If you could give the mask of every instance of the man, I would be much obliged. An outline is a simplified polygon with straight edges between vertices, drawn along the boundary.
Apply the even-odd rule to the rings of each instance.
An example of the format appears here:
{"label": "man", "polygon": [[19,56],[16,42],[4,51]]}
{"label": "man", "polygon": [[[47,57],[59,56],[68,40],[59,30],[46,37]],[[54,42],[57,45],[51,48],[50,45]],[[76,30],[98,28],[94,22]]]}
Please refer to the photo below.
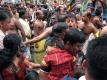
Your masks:
{"label": "man", "polygon": [[84,33],[86,38],[86,42],[84,44],[83,48],[83,52],[85,55],[87,50],[87,46],[89,42],[90,40],[91,42],[91,40],[96,38],[99,37],[99,30],[93,25],[94,24],[90,22],[90,12],[85,12],[82,17],[82,21],[84,22],[83,25],[82,30]]}
{"label": "man", "polygon": [[28,19],[29,15],[25,8],[20,8],[19,11],[19,18],[20,16],[19,20],[21,24],[21,25],[23,28],[27,39],[30,38],[31,38],[31,31],[30,26],[28,22],[29,21],[25,21]]}
{"label": "man", "polygon": [[[29,15],[25,8],[20,8],[19,13],[19,18],[20,16],[19,20],[24,30],[26,36],[26,40],[30,38],[31,38],[31,31],[30,26],[28,22],[29,21],[25,21],[28,19]],[[26,55],[31,59],[30,49],[27,47],[26,50]]]}
{"label": "man", "polygon": [[11,20],[10,16],[9,15],[11,14],[6,11],[2,10],[0,12],[0,49],[4,48],[3,47],[3,40],[6,34],[9,29],[10,20]]}
{"label": "man", "polygon": [[22,26],[19,21],[15,18],[11,18],[11,21],[9,29],[9,33],[14,33],[19,34],[19,30],[21,33],[21,34],[23,41],[25,41],[25,37],[26,38],[24,30]]}
{"label": "man", "polygon": [[36,20],[34,24],[35,33],[38,35],[37,33],[40,31],[39,28],[43,28],[44,30],[45,26],[42,19],[43,19],[43,12],[40,10],[39,9],[36,13]]}
{"label": "man", "polygon": [[86,57],[86,59],[85,59],[83,64],[85,72],[85,76],[86,80],[107,80],[107,75],[106,77],[107,73],[107,35],[104,35],[96,39],[92,40],[88,46]]}
{"label": "man", "polygon": [[102,18],[103,20],[102,13],[103,12],[101,8],[97,8],[99,9],[96,9],[95,14],[94,18],[93,16],[92,22],[97,29],[101,29],[103,26],[103,22]]}

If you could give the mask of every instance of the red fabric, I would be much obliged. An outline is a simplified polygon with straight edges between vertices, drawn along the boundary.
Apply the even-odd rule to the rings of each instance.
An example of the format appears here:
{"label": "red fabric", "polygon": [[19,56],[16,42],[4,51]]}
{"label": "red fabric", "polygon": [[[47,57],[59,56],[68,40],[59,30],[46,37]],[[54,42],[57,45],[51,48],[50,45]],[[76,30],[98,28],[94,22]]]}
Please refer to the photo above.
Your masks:
{"label": "red fabric", "polygon": [[46,64],[50,64],[51,66],[51,70],[48,75],[48,80],[59,80],[64,76],[68,74],[72,76],[74,75],[74,63],[73,62],[74,56],[68,52],[64,50],[56,49],[54,50],[46,56],[44,58],[44,62],[45,60]]}
{"label": "red fabric", "polygon": [[[17,74],[18,80],[24,80],[25,76],[25,72],[26,66],[23,62],[23,57],[20,57],[20,59],[19,64],[18,64],[20,69],[18,73],[17,71]],[[3,78],[3,80],[17,80],[14,74],[15,73],[11,73],[13,72],[8,70],[10,69],[7,69],[2,72]]]}
{"label": "red fabric", "polygon": [[[15,75],[7,69],[2,72],[3,78],[3,80],[16,80]],[[25,68],[23,64],[19,64],[20,68],[20,70],[17,74],[18,79],[20,80],[24,80],[25,70]]]}

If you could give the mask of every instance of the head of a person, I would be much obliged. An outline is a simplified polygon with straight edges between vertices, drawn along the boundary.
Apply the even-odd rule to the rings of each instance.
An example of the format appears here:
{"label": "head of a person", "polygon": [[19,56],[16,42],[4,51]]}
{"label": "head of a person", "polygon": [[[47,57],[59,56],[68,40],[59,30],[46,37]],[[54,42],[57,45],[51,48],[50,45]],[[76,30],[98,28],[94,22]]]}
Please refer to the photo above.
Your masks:
{"label": "head of a person", "polygon": [[102,9],[101,8],[97,8],[95,11],[96,16],[101,16],[102,12]]}
{"label": "head of a person", "polygon": [[93,5],[92,4],[88,5],[87,10],[87,11],[91,11],[89,12],[94,13],[95,9]]}
{"label": "head of a person", "polygon": [[97,29],[102,29],[103,25],[104,26],[102,21],[100,17],[95,16],[92,21],[92,22]]}
{"label": "head of a person", "polygon": [[63,6],[60,6],[60,14],[64,14],[66,12]]}
{"label": "head of a person", "polygon": [[21,42],[21,39],[18,35],[14,34],[8,34],[10,35],[6,35],[3,41],[4,48],[0,50],[0,73],[2,71],[11,65],[13,60],[14,60],[14,58],[19,56],[19,53],[18,53]]}
{"label": "head of a person", "polygon": [[92,18],[90,14],[91,13],[87,13],[85,14],[84,12],[83,17],[83,24],[82,31],[83,31],[85,35],[89,35],[91,33],[96,33],[97,29],[94,25],[94,24],[90,22],[91,18]]}
{"label": "head of a person", "polygon": [[66,23],[69,27],[70,28],[75,28],[76,27],[76,23],[77,21],[76,16],[72,13],[70,13],[66,15]]}
{"label": "head of a person", "polygon": [[55,24],[52,29],[52,35],[55,37],[63,39],[66,31],[68,28],[67,24],[64,22],[60,22],[56,24]]}
{"label": "head of a person", "polygon": [[102,12],[102,8],[97,8],[95,11],[95,15],[100,17],[103,11]]}
{"label": "head of a person", "polygon": [[54,3],[57,3],[57,1],[55,0]]}
{"label": "head of a person", "polygon": [[53,25],[57,23],[58,21],[57,16],[58,15],[54,14],[51,16],[51,25]]}
{"label": "head of a person", "polygon": [[100,37],[91,41],[88,46],[86,57],[86,60],[85,58],[83,65],[84,63],[84,67],[86,74],[86,80],[107,80],[107,75],[106,77],[107,73],[107,35],[104,35]]}
{"label": "head of a person", "polygon": [[58,22],[65,22],[67,17],[66,16],[65,14],[61,14],[63,15],[59,15],[58,18]]}
{"label": "head of a person", "polygon": [[82,20],[85,22],[89,22],[91,18],[91,13],[89,11],[85,11],[87,12],[84,12],[82,16]]}
{"label": "head of a person", "polygon": [[17,10],[14,6],[12,9],[13,14],[16,14],[17,12]]}
{"label": "head of a person", "polygon": [[7,2],[6,4],[2,5],[3,8],[8,11],[9,10]]}
{"label": "head of a person", "polygon": [[[51,37],[46,41],[45,48],[46,49],[46,52],[50,52],[50,51],[53,51],[51,50],[52,48],[60,48],[60,49],[64,49],[64,45],[63,42],[56,37]],[[51,48],[51,49],[50,48]]]}
{"label": "head of a person", "polygon": [[96,4],[97,8],[103,8],[104,6],[103,0],[96,0]]}
{"label": "head of a person", "polygon": [[38,10],[36,13],[37,20],[38,19],[43,19],[44,15],[43,11],[42,10]]}
{"label": "head of a person", "polygon": [[0,10],[0,29],[4,30],[2,31],[6,31],[10,28],[9,27],[8,25],[9,25],[11,21],[11,17],[9,12],[4,10]]}
{"label": "head of a person", "polygon": [[50,10],[46,9],[43,9],[42,12],[43,12],[42,17],[44,18],[41,18],[45,21],[49,18],[48,15],[49,15],[48,12]]}
{"label": "head of a person", "polygon": [[73,29],[69,29],[66,33],[64,37],[64,45],[66,50],[71,52],[75,54],[81,51],[82,45],[84,43],[85,39],[84,34],[82,33],[83,32],[78,29],[74,28]]}
{"label": "head of a person", "polygon": [[29,12],[24,8],[18,8],[19,17],[22,18],[26,19],[29,18]]}

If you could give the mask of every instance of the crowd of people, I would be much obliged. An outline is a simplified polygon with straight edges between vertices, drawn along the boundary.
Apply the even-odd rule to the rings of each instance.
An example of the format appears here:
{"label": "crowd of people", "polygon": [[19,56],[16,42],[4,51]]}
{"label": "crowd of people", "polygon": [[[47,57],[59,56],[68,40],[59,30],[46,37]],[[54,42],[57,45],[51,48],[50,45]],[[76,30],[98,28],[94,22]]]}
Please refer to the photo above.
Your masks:
{"label": "crowd of people", "polygon": [[[102,1],[104,0],[88,0],[87,6],[85,10],[81,13],[81,8],[83,7],[82,4],[83,3],[79,3],[75,5],[76,6],[72,6],[71,10],[67,10],[67,6],[58,4],[56,0],[52,6],[45,5],[47,4],[39,5],[35,5],[31,3],[27,3],[26,6],[22,4],[16,4],[8,3],[0,4],[0,80],[107,80],[107,76],[106,78],[107,72],[107,56],[106,52],[107,48],[107,8],[106,10],[107,5]],[[77,5],[80,5],[81,4],[82,7]]]}

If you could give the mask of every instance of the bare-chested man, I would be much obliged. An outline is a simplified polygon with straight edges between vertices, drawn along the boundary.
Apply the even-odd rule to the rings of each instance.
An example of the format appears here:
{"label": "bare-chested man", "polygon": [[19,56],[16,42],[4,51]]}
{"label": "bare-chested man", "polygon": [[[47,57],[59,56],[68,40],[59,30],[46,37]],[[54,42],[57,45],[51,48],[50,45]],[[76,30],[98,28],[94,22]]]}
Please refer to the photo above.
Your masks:
{"label": "bare-chested man", "polygon": [[42,11],[38,10],[36,13],[36,19],[34,23],[34,28],[36,35],[40,35],[38,34],[41,33],[41,29],[45,28],[44,27],[44,24],[42,18],[43,20],[43,16],[44,16]]}
{"label": "bare-chested man", "polygon": [[25,33],[20,23],[17,19],[13,17],[12,19],[11,17],[11,21],[9,29],[9,33],[14,33],[19,34],[18,31],[20,31],[23,39],[25,42]]}
{"label": "bare-chested man", "polygon": [[22,32],[21,33],[21,35],[24,41],[25,41],[25,33],[23,28],[20,23],[18,19],[16,19],[13,15],[13,14],[12,10],[13,12],[12,7],[11,9],[9,5],[8,4],[8,9],[11,14],[11,16],[10,14],[11,19],[10,23],[11,22],[9,25],[9,31],[7,32],[12,33],[20,34],[19,33],[18,31]]}

